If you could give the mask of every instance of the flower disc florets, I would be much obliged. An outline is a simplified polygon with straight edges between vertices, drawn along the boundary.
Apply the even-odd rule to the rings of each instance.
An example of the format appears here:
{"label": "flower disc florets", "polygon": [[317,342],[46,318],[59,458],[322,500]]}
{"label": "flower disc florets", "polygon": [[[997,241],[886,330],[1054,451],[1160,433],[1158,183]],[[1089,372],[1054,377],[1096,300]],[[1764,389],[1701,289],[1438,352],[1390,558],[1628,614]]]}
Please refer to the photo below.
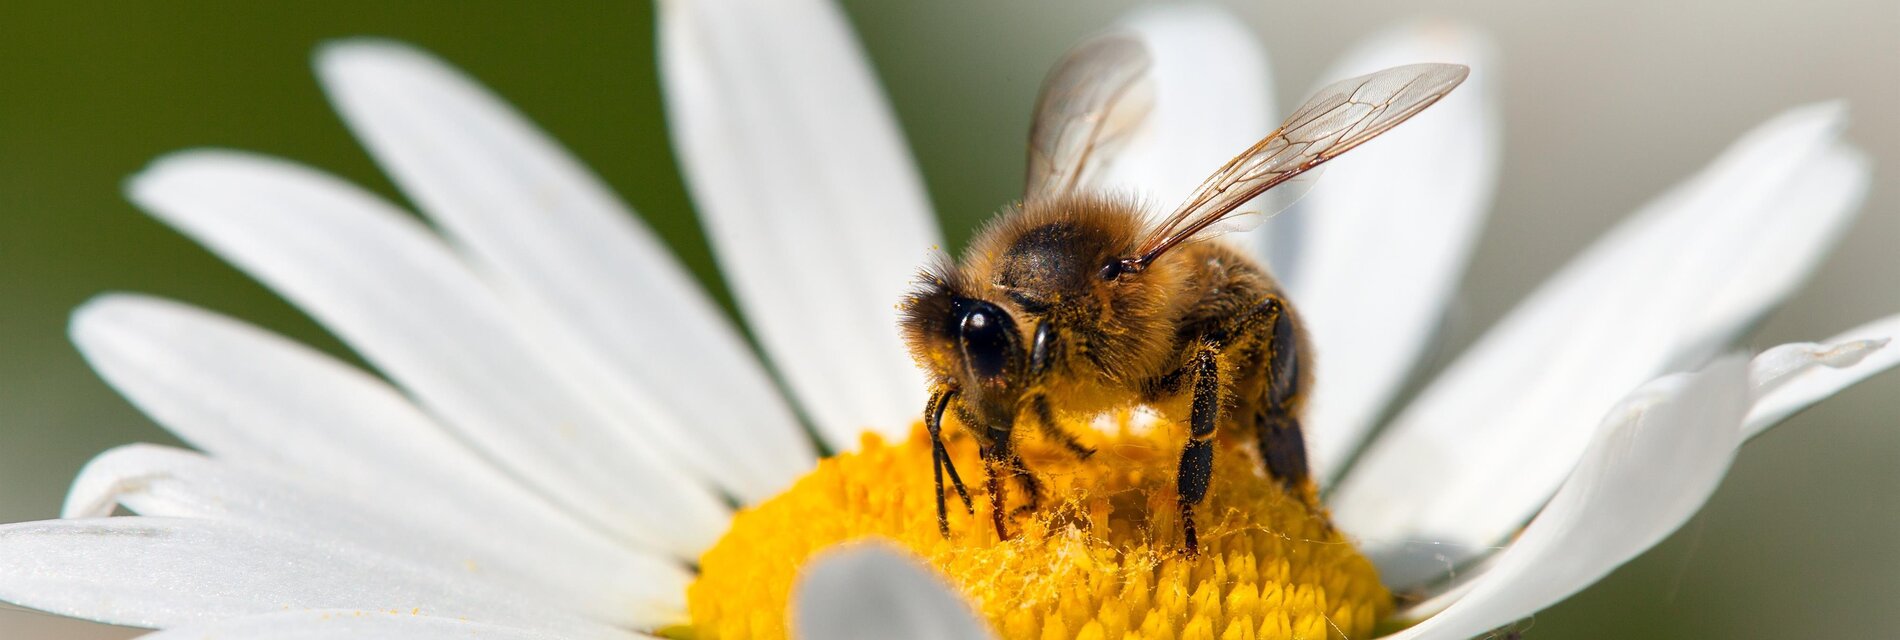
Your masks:
{"label": "flower disc florets", "polygon": [[[701,639],[784,637],[788,604],[799,569],[813,555],[841,542],[880,537],[910,550],[947,577],[1001,636],[1009,638],[1352,638],[1368,636],[1393,605],[1371,564],[1300,495],[1263,476],[1251,451],[1224,444],[1218,448],[1212,490],[1199,514],[1202,554],[1189,558],[1181,550],[1174,475],[1182,434],[1171,426],[1136,431],[1124,420],[1116,435],[1075,427],[1099,453],[1086,460],[1031,439],[1019,445],[1029,466],[1044,485],[1039,506],[1026,510],[1020,484],[1011,488],[1010,539],[1000,541],[990,524],[981,481],[972,483],[977,513],[966,513],[952,493],[948,539],[938,532],[930,448],[921,428],[902,443],[866,436],[859,451],[829,458],[787,492],[738,514],[726,536],[701,558],[701,575],[688,591],[693,635]],[[947,445],[959,469],[980,478],[982,468],[974,441],[953,435]]]}

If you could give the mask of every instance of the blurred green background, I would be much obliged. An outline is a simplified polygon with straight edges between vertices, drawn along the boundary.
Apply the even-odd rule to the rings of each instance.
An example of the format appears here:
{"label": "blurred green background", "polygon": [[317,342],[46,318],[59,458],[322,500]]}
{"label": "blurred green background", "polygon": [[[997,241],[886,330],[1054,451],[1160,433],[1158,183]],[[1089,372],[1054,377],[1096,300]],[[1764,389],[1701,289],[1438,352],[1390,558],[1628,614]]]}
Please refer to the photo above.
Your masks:
{"label": "blurred green background", "polygon": [[[175,443],[92,375],[64,337],[67,311],[99,291],[145,291],[228,312],[340,354],[339,344],[285,303],[123,202],[120,181],[160,153],[193,146],[237,147],[298,159],[397,197],[329,110],[307,67],[312,46],[342,35],[384,35],[417,43],[460,65],[515,102],[609,180],[712,287],[718,282],[672,161],[657,93],[650,4],[425,2],[254,3],[233,1],[185,3],[0,3],[0,469],[0,522],[53,517],[71,476],[94,452],[131,441]],[[1272,50],[1282,100],[1296,98],[1351,41],[1396,21],[1434,15],[1468,20],[1493,32],[1501,48],[1507,162],[1497,203],[1439,352],[1454,353],[1590,240],[1644,200],[1696,169],[1742,131],[1787,106],[1825,98],[1849,98],[1857,118],[1849,138],[1872,153],[1879,169],[1862,221],[1810,284],[1748,342],[1755,347],[1812,339],[1900,310],[1899,198],[1890,187],[1900,174],[1900,4],[1887,0],[1826,2],[1602,1],[1563,6],[1494,0],[1412,2],[1369,0],[1351,3],[1234,3]],[[1884,636],[1900,626],[1900,549],[1900,375],[1888,375],[1844,394],[1749,445],[1712,504],[1680,533],[1609,579],[1530,623],[1534,638]],[[1015,195],[1028,108],[1041,73],[1066,45],[1107,23],[1131,2],[844,2],[897,108],[952,243],[959,246],[980,219]],[[0,607],[0,638],[125,637],[133,632]]]}

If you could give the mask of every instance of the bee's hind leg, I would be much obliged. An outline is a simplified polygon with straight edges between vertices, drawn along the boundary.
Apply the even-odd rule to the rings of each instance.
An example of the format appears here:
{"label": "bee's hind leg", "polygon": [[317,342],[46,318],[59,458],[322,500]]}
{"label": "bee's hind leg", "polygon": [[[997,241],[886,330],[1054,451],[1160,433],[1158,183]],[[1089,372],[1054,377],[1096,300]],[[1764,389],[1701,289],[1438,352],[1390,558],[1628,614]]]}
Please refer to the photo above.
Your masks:
{"label": "bee's hind leg", "polygon": [[1252,418],[1258,440],[1260,454],[1269,474],[1290,490],[1301,491],[1307,485],[1310,475],[1307,452],[1299,417],[1306,386],[1302,362],[1304,346],[1301,341],[1295,316],[1279,293],[1270,293],[1216,335],[1216,341],[1230,340],[1237,344],[1259,344],[1259,366],[1264,368],[1265,384]]}
{"label": "bee's hind leg", "polygon": [[1255,423],[1261,456],[1270,475],[1290,490],[1301,491],[1308,482],[1309,474],[1307,451],[1297,409],[1303,393],[1300,346],[1294,319],[1278,297],[1269,297],[1256,308],[1256,316],[1269,325],[1266,362],[1267,377],[1262,407],[1256,415]]}

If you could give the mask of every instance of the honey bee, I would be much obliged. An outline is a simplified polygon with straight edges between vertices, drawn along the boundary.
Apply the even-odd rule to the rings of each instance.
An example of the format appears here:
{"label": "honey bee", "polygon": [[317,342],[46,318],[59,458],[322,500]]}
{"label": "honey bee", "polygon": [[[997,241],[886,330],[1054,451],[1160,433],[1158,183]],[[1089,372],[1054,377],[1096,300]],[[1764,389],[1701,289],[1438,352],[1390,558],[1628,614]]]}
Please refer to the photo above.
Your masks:
{"label": "honey bee", "polygon": [[1269,135],[1214,171],[1178,209],[1150,224],[1133,198],[1092,188],[1091,183],[1152,109],[1151,61],[1142,43],[1125,35],[1105,35],[1067,53],[1045,82],[1035,109],[1024,198],[982,228],[960,261],[928,265],[901,306],[903,334],[913,357],[933,382],[924,417],[933,444],[939,531],[948,536],[944,475],[974,515],[969,493],[943,446],[943,414],[952,412],[979,443],[997,536],[1006,538],[1004,483],[1022,484],[1030,510],[1037,504],[1040,484],[1013,449],[1012,438],[1023,421],[1080,457],[1094,453],[1061,428],[1057,415],[1087,416],[1141,404],[1189,427],[1176,478],[1185,552],[1199,552],[1193,513],[1210,486],[1214,437],[1254,437],[1269,476],[1315,501],[1299,417],[1313,376],[1310,348],[1298,315],[1266,268],[1239,248],[1205,240],[1265,214],[1240,210],[1247,202],[1388,130],[1437,101],[1466,79],[1468,68],[1450,64],[1413,64],[1349,79],[1324,87]]}

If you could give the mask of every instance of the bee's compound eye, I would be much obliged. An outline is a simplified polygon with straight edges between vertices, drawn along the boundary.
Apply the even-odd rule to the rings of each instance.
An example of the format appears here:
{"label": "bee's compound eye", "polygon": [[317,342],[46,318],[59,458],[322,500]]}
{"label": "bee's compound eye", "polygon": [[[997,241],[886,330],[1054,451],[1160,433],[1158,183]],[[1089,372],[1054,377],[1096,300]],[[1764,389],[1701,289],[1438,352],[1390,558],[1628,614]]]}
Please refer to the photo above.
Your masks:
{"label": "bee's compound eye", "polygon": [[959,323],[959,334],[960,346],[971,373],[980,378],[993,378],[1003,374],[1008,368],[1016,350],[1015,332],[1005,311],[992,304],[974,300],[966,309]]}

